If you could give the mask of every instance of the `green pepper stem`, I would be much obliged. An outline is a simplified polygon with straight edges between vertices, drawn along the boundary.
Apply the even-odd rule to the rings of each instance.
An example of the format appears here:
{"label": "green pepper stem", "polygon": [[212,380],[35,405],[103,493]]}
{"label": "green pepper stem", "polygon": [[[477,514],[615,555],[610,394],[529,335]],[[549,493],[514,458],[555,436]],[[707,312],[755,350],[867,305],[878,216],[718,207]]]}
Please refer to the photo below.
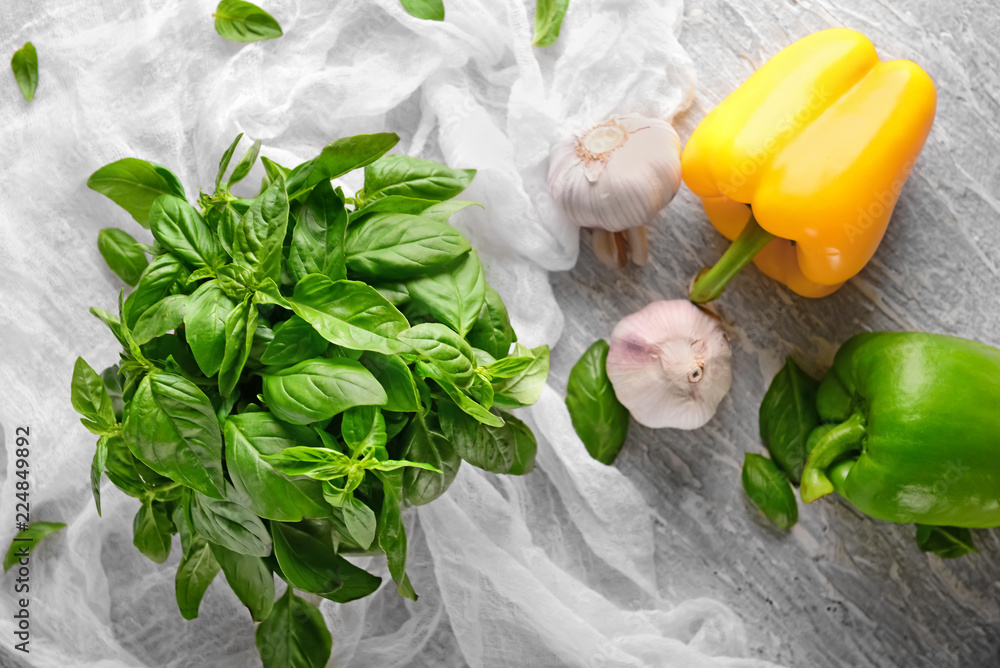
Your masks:
{"label": "green pepper stem", "polygon": [[730,281],[745,268],[764,247],[774,240],[776,236],[763,229],[755,219],[751,213],[751,217],[737,238],[715,265],[699,274],[689,294],[690,302],[703,303],[715,300],[720,296]]}
{"label": "green pepper stem", "polygon": [[833,428],[821,437],[810,454],[804,469],[800,488],[802,500],[808,504],[834,491],[834,486],[827,473],[829,468],[846,454],[859,448],[860,442],[866,431],[865,418],[859,413],[855,413],[846,421]]}

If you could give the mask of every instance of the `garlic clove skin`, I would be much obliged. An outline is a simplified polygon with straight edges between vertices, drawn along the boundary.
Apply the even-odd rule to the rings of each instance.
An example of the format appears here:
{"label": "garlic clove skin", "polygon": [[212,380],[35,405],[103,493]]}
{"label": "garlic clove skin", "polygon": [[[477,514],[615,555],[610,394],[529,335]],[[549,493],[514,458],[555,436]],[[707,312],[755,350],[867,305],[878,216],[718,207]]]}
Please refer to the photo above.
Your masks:
{"label": "garlic clove skin", "polygon": [[698,429],[708,422],[731,387],[731,352],[726,335],[719,321],[686,300],[656,301],[621,320],[612,332],[606,370],[618,398],[630,411],[636,422],[652,428]]}
{"label": "garlic clove skin", "polygon": [[665,120],[629,114],[614,117],[591,128],[586,132],[556,144],[550,156],[548,186],[550,194],[577,225],[619,232],[649,224],[677,193],[681,182],[681,141],[674,128]]}

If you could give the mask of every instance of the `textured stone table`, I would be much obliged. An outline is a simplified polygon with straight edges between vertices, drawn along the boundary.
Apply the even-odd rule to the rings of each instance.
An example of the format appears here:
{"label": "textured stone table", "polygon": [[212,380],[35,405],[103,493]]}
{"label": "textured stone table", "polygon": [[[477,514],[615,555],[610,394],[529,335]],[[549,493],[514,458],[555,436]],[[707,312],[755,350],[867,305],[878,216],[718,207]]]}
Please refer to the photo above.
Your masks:
{"label": "textured stone table", "polygon": [[[931,1],[692,0],[686,4],[681,41],[696,63],[699,88],[694,106],[676,121],[683,140],[714,105],[780,48],[810,32],[839,25],[859,30],[874,40],[882,58],[909,58],[921,64],[936,82],[939,95],[937,119],[922,155],[906,185],[882,246],[866,269],[834,295],[818,301],[798,297],[750,267],[716,304],[729,324],[734,352],[734,384],[714,420],[699,431],[651,430],[634,425],[617,465],[639,486],[658,513],[659,543],[683,558],[659,559],[660,584],[666,597],[714,596],[732,606],[745,619],[754,655],[792,666],[986,667],[1000,664],[1000,533],[976,531],[979,554],[947,562],[916,550],[913,527],[873,521],[832,497],[800,510],[800,523],[786,536],[758,521],[741,491],[740,473],[744,451],[764,452],[758,434],[757,408],[771,378],[789,353],[816,375],[825,369],[838,345],[857,331],[885,329],[942,332],[1000,345],[1000,225],[1000,68],[1000,7],[984,0]],[[571,365],[595,337],[608,335],[618,319],[655,299],[682,298],[691,275],[720,256],[727,242],[709,226],[696,198],[685,187],[650,234],[651,264],[611,276],[586,249],[574,271],[551,276],[555,292],[566,314],[566,331],[553,356],[553,380],[563,390]]]}

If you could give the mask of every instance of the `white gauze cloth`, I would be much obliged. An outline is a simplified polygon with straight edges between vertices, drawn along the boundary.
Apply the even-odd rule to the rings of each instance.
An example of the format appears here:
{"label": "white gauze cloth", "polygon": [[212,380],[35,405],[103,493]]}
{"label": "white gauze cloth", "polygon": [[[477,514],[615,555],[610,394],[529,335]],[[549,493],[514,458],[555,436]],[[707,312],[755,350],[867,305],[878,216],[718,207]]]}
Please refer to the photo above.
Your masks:
{"label": "white gauze cloth", "polygon": [[[87,310],[90,305],[113,309],[121,283],[104,265],[95,245],[98,229],[115,225],[148,243],[152,238],[109,200],[85,188],[86,176],[105,163],[130,155],[166,165],[180,177],[192,199],[199,184],[209,189],[221,153],[239,131],[264,142],[263,154],[283,164],[297,164],[340,135],[394,130],[404,138],[396,150],[480,171],[464,197],[483,203],[453,219],[481,253],[489,279],[506,300],[521,341],[530,346],[557,343],[564,322],[547,282],[547,271],[569,269],[577,260],[578,234],[543,193],[547,156],[552,142],[617,113],[637,112],[669,118],[691,103],[694,67],[676,40],[683,9],[681,0],[573,0],[558,43],[544,50],[530,47],[534,3],[521,0],[447,0],[447,22],[414,19],[394,0],[264,0],[259,2],[282,23],[284,37],[247,46],[225,41],[212,28],[214,0],[18,0],[0,5],[0,54],[10,54],[30,39],[39,50],[40,86],[32,104],[22,100],[9,73],[0,77],[0,265],[0,417],[6,466],[0,485],[1,540],[11,540],[15,507],[15,427],[29,427],[31,518],[67,522],[68,528],[46,540],[31,559],[31,654],[11,651],[12,616],[0,615],[0,664],[46,667],[259,666],[250,618],[220,576],[207,591],[199,619],[186,623],[175,608],[173,579],[180,553],[177,541],[166,565],[149,563],[131,545],[131,520],[138,504],[104,481],[104,518],[97,516],[88,486],[95,438],[78,423],[69,399],[71,369],[78,354],[100,369],[117,361],[115,339]],[[548,388],[537,406],[520,412],[539,436],[538,467],[527,477],[495,476],[466,465],[445,497],[405,514],[410,533],[409,570],[420,601],[400,600],[389,578],[374,596],[342,606],[324,600],[320,605],[334,638],[333,666],[600,666],[764,666],[744,656],[747,644],[741,621],[718,601],[668,601],[657,594],[652,513],[622,473],[591,460],[572,429],[562,398]],[[14,610],[13,580],[8,574],[0,588],[4,611]],[[263,171],[258,167],[237,191],[250,196]],[[371,558],[361,564],[386,577],[384,561]]]}

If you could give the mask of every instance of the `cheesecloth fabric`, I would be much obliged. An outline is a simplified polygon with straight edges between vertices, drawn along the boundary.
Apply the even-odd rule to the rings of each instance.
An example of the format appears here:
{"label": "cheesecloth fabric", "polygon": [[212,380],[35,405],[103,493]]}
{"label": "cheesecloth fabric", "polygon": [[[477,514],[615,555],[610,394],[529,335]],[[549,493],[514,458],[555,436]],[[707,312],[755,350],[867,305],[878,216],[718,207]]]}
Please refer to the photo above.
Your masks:
{"label": "cheesecloth fabric", "polygon": [[[213,30],[214,0],[5,0],[0,6],[0,53],[9,54],[31,39],[40,54],[40,86],[32,104],[22,100],[10,73],[0,76],[0,264],[0,384],[5,467],[0,484],[1,540],[11,540],[15,507],[15,428],[30,428],[30,518],[67,522],[68,528],[46,540],[32,559],[30,576],[31,654],[12,651],[14,576],[3,578],[0,664],[48,667],[190,666],[239,667],[259,665],[250,617],[219,576],[207,592],[199,619],[186,623],[176,611],[173,582],[180,544],[163,567],[150,563],[131,546],[131,520],[137,504],[104,482],[104,518],[98,518],[88,487],[94,439],[79,423],[68,400],[72,363],[81,354],[98,370],[117,361],[115,340],[86,310],[93,305],[113,309],[121,283],[104,265],[95,245],[99,228],[119,226],[146,243],[152,238],[109,200],[85,188],[86,177],[99,166],[129,155],[171,167],[189,190],[210,186],[222,151],[239,131],[264,143],[263,153],[282,164],[297,164],[340,135],[394,130],[404,138],[396,150],[480,171],[465,197],[483,203],[453,219],[479,250],[491,281],[508,303],[520,339],[529,346],[557,343],[563,323],[546,272],[569,269],[576,261],[579,232],[559,215],[543,191],[550,143],[620,111],[671,117],[693,99],[693,66],[676,39],[684,10],[680,0],[573,0],[559,42],[546,50],[530,47],[534,2],[521,0],[447,0],[446,23],[412,19],[395,0],[267,0],[261,3],[285,28],[281,39],[247,45],[224,41]],[[408,511],[411,577],[421,600],[400,600],[390,582],[372,597],[345,605],[321,602],[334,639],[333,666],[764,666],[747,658],[743,624],[726,606],[711,600],[662,600],[657,593],[652,517],[644,500],[620,472],[591,460],[575,436],[561,397],[550,387],[536,407],[521,412],[539,435],[538,469],[521,479],[491,475],[465,465],[449,493],[431,505]],[[362,564],[386,576],[381,562]],[[259,166],[244,183],[259,183]]]}

